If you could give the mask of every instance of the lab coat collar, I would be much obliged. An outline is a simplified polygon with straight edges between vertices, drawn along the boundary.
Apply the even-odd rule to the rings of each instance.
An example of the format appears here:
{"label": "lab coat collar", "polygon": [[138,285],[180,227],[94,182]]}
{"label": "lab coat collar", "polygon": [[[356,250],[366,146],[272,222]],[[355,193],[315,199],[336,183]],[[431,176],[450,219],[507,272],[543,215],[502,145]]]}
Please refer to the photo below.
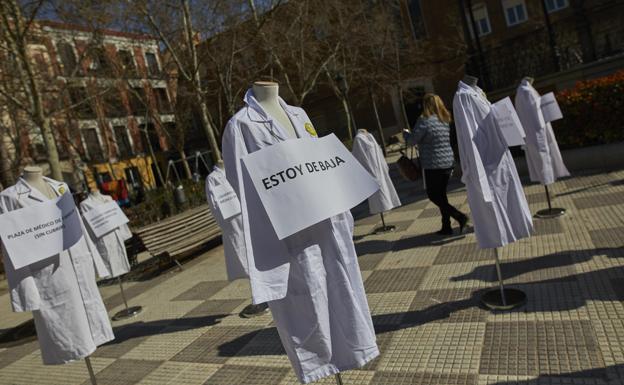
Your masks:
{"label": "lab coat collar", "polygon": [[477,92],[474,87],[471,86],[467,84],[462,81],[459,81],[458,87],[458,91],[462,91],[471,93],[475,93]]}
{"label": "lab coat collar", "polygon": [[[35,188],[31,187],[28,183],[24,178],[20,177],[16,184],[17,199],[20,200],[24,197],[27,197],[36,201],[40,202],[44,202],[50,200],[44,194]],[[61,191],[65,190],[64,189],[64,183],[56,181],[47,177],[43,177],[44,182],[50,185],[54,191],[58,196],[62,195]]]}
{"label": "lab coat collar", "polygon": [[[253,93],[253,89],[251,88],[247,90],[244,100],[247,106],[247,112],[248,118],[252,121],[262,123],[268,123],[278,131],[279,139],[284,140],[288,139],[288,137],[281,126],[275,122],[272,117],[268,114],[256,99]],[[299,137],[306,131],[302,130],[299,118],[299,111],[295,108],[287,104],[282,98],[278,96],[278,101],[290,119]]]}

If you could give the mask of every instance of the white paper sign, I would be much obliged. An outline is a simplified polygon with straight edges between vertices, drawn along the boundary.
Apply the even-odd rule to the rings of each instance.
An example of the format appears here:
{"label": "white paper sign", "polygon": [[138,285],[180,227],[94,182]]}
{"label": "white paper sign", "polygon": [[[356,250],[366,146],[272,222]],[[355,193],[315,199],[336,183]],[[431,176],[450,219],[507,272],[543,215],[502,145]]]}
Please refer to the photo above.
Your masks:
{"label": "white paper sign", "polygon": [[288,140],[265,148],[246,156],[243,160],[279,240],[284,238],[319,222],[350,209],[369,197],[379,189],[379,185],[338,139],[335,134],[320,138],[309,138]]}
{"label": "white paper sign", "polygon": [[214,186],[214,194],[217,206],[222,215],[223,219],[228,219],[240,213],[241,209],[240,203],[238,197],[232,187],[228,184],[222,184],[220,185]]}
{"label": "white paper sign", "polygon": [[100,238],[104,235],[112,231],[129,222],[129,221],[119,206],[116,201],[111,201],[97,206],[82,215],[96,238]]}
{"label": "white paper sign", "polygon": [[43,203],[13,211],[0,215],[0,238],[14,267],[18,269],[55,255],[68,249],[79,241],[83,235],[80,219],[72,197],[68,192],[60,197]]}
{"label": "white paper sign", "polygon": [[508,147],[521,145],[525,145],[525,139],[526,135],[515,109],[509,97],[506,97],[492,105],[492,111]]}
{"label": "white paper sign", "polygon": [[553,92],[551,92],[544,95],[540,99],[540,105],[544,119],[546,123],[564,118],[557,102]]}

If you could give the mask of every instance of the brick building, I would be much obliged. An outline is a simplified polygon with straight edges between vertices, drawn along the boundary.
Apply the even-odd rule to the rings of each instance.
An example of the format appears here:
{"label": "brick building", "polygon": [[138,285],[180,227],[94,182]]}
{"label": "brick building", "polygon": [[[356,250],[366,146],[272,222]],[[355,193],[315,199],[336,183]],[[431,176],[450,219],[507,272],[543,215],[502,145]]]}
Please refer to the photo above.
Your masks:
{"label": "brick building", "polygon": [[[51,21],[36,21],[32,42],[28,48],[38,71],[37,81],[41,81],[47,110],[54,111],[51,120],[61,158],[64,179],[77,192],[86,186],[124,179],[131,189],[141,186],[148,189],[157,185],[158,178],[154,162],[164,160],[163,152],[169,149],[166,130],[172,131],[175,120],[170,101],[170,92],[159,51],[158,41],[154,37],[109,30],[94,31],[84,27]],[[46,148],[38,131],[18,114],[4,109],[1,122],[11,131],[4,138],[5,163],[13,165],[13,177],[26,164],[36,164],[48,171]]]}

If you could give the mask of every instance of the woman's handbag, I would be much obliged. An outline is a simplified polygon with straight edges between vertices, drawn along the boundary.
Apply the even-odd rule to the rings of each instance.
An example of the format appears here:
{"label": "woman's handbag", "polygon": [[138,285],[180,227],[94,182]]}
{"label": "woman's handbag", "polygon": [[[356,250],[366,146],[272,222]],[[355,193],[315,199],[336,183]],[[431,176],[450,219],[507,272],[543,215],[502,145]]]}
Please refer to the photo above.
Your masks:
{"label": "woman's handbag", "polygon": [[[405,180],[411,181],[415,181],[419,179],[422,175],[422,171],[419,157],[407,156],[405,152],[401,151],[400,150],[401,156],[397,161],[398,168],[400,173]],[[406,146],[406,152],[408,151]]]}

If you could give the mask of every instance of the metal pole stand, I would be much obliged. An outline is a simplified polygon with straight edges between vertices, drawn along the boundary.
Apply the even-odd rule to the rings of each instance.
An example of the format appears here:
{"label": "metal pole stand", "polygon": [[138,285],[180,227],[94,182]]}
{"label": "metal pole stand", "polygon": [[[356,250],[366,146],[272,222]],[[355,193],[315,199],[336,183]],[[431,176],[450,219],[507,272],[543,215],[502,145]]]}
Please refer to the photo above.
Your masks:
{"label": "metal pole stand", "polygon": [[551,204],[551,200],[549,192],[547,185],[544,185],[548,204],[548,209],[543,209],[538,211],[535,215],[535,217],[543,219],[547,219],[554,218],[564,215],[566,213],[566,209],[562,208],[553,208]]}
{"label": "metal pole stand", "polygon": [[499,288],[490,290],[483,294],[481,301],[485,306],[493,310],[509,310],[521,306],[526,302],[527,298],[526,294],[522,291],[517,289],[505,288],[501,271],[498,252],[498,249],[494,249],[495,253],[495,262],[496,270],[499,282]]}
{"label": "metal pole stand", "polygon": [[118,281],[120,288],[121,294],[125,307],[125,309],[118,312],[112,318],[113,321],[116,321],[134,317],[143,311],[142,306],[135,306],[129,307],[127,301],[125,294],[121,277],[118,277]]}
{"label": "metal pole stand", "polygon": [[386,225],[384,216],[383,212],[380,214],[382,222],[382,227],[376,228],[373,232],[373,234],[379,234],[383,233],[392,232],[396,230],[396,226],[392,225]]}
{"label": "metal pole stand", "polygon": [[343,385],[343,381],[342,380],[340,372],[339,374],[338,372],[335,376],[336,380],[336,384],[339,385]]}
{"label": "metal pole stand", "polygon": [[92,363],[91,365],[90,357],[86,356],[88,357],[85,357],[85,361],[90,378],[91,384],[93,385],[97,385],[97,382],[95,374],[93,370]]}

